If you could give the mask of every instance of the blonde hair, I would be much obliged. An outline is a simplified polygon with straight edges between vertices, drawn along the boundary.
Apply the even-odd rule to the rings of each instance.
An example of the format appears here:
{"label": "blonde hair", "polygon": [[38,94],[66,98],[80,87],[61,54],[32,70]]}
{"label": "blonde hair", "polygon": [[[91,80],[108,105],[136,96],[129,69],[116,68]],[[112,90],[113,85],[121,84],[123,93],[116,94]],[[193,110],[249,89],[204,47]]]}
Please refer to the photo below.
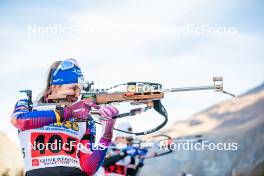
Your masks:
{"label": "blonde hair", "polygon": [[45,98],[51,93],[51,89],[50,88],[52,79],[52,75],[57,68],[60,64],[63,61],[55,61],[50,67],[48,71],[48,75],[47,76],[45,89],[41,92],[37,99],[38,104],[39,103],[43,103],[46,102]]}

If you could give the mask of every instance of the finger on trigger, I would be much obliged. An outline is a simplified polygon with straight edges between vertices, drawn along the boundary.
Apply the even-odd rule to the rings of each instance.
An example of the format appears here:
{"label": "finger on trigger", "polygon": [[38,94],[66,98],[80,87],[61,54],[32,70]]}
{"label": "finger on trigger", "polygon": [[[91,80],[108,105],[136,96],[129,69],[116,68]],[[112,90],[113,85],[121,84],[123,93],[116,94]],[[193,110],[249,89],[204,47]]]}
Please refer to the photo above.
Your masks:
{"label": "finger on trigger", "polygon": [[114,115],[118,114],[118,109],[112,106],[107,108],[111,111],[111,114]]}
{"label": "finger on trigger", "polygon": [[103,110],[105,109],[101,109],[98,111],[101,115],[101,116],[105,118],[106,116],[107,118],[107,115],[105,111]]}
{"label": "finger on trigger", "polygon": [[106,113],[108,117],[113,115],[112,114],[111,108],[106,106],[106,107],[103,108],[104,112]]}

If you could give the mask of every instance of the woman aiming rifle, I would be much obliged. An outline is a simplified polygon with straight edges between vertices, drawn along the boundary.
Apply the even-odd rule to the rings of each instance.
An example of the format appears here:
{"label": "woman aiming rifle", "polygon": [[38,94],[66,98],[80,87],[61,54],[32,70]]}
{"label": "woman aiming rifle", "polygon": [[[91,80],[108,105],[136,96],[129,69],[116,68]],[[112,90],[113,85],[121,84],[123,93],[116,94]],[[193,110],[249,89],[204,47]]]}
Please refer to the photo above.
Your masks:
{"label": "woman aiming rifle", "polygon": [[[118,110],[112,106],[108,106],[100,107],[92,102],[82,101],[77,101],[83,86],[83,75],[76,61],[72,59],[56,62],[50,67],[46,88],[38,100],[38,104],[45,103],[54,103],[54,100],[47,99],[49,95],[65,95],[69,98],[61,101],[71,102],[74,104],[63,107],[57,107],[54,109],[43,109],[31,110],[29,104],[29,100],[25,99],[20,100],[16,103],[12,117],[12,123],[19,131],[18,135],[22,147],[26,176],[81,176],[94,174],[102,164],[112,139],[112,132],[115,122],[112,117],[118,114]],[[103,131],[101,139],[99,140],[98,147],[94,147],[96,131],[94,122],[92,118],[89,114],[91,108],[96,108],[103,118],[108,119],[103,122]],[[90,123],[82,122],[73,122],[72,118],[88,121]]]}

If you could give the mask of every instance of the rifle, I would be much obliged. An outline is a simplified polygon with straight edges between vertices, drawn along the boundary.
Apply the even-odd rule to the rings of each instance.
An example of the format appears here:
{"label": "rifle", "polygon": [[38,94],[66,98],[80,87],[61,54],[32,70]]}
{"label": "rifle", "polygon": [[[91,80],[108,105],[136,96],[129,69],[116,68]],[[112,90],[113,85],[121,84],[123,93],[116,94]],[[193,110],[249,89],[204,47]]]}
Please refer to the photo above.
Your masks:
{"label": "rifle", "polygon": [[[183,87],[179,88],[163,89],[161,84],[157,83],[143,82],[130,82],[116,85],[107,89],[93,89],[92,86],[95,82],[85,82],[83,90],[79,99],[80,100],[91,102],[91,101],[99,105],[108,104],[118,102],[129,102],[133,105],[145,104],[145,107],[131,109],[129,112],[120,114],[112,118],[121,118],[129,116],[133,116],[141,113],[153,108],[160,114],[164,117],[163,122],[159,125],[152,129],[141,132],[132,132],[115,129],[119,131],[131,134],[140,135],[144,135],[152,133],[157,131],[166,125],[168,120],[168,116],[167,112],[165,108],[161,103],[161,99],[163,99],[165,93],[174,92],[194,91],[203,90],[213,90],[227,94],[231,96],[235,97],[235,95],[230,93],[223,90],[223,77],[213,77],[213,85],[207,86]],[[39,106],[45,106],[49,105],[62,106],[67,106],[73,103],[64,101],[69,97],[65,95],[49,95],[47,98],[57,103],[45,103],[37,105]],[[110,92],[108,91],[120,86],[127,86],[127,90],[123,91]],[[95,110],[93,110],[89,113],[92,115],[101,115]],[[83,120],[75,119],[74,121],[80,122]]]}
{"label": "rifle", "polygon": [[175,150],[173,150],[171,145],[174,143],[177,143],[187,141],[191,141],[195,143],[199,143],[202,142],[204,136],[199,134],[195,135],[183,136],[175,138],[172,138],[171,136],[164,134],[158,134],[160,135],[155,135],[150,138],[151,139],[144,140],[140,140],[140,139],[133,141],[133,145],[131,146],[134,146],[140,149],[146,149],[150,150],[155,148],[159,150],[155,152],[152,152],[152,155],[148,155],[144,157],[142,157],[140,158],[149,159],[154,158],[166,155],[171,153]]}
{"label": "rifle", "polygon": [[[195,143],[201,143],[203,139],[203,135],[200,134],[183,136],[175,138],[172,138],[171,136],[164,134],[159,134],[157,135],[151,136],[151,138],[145,139],[134,139],[132,144],[130,145],[133,147],[137,150],[138,150],[139,155],[141,151],[146,149],[148,150],[148,154],[145,156],[140,156],[139,158],[145,159],[149,159],[158,157],[166,155],[171,153],[174,151],[171,146],[174,142],[175,144],[181,142],[191,141]],[[110,149],[115,150],[124,150],[113,146],[111,146]]]}
{"label": "rifle", "polygon": [[[158,135],[152,136],[152,138],[150,140],[134,139],[131,145],[128,146],[130,146],[137,150],[137,155],[138,153],[139,158],[146,159],[154,158],[169,154],[173,152],[173,150],[171,150],[169,146],[172,141],[172,138],[169,136],[164,134],[160,134]],[[125,149],[114,146],[110,146],[110,149],[116,151],[122,151]],[[150,153],[150,154],[144,156],[140,156],[143,150],[151,150]],[[158,150],[159,151],[154,151],[154,150]],[[146,152],[149,153],[149,152],[150,151]],[[162,143],[164,144],[161,144]]]}
{"label": "rifle", "polygon": [[169,154],[173,152],[170,147],[169,145],[171,144],[173,140],[170,136],[163,134],[158,134],[160,135],[156,135],[152,136],[152,139],[148,140],[142,140],[134,141],[133,146],[135,146],[142,150],[142,149],[146,149],[150,150],[155,148],[159,150],[155,152],[151,151],[153,152],[149,155],[143,157],[139,157],[145,159],[149,159],[158,157],[163,156]]}

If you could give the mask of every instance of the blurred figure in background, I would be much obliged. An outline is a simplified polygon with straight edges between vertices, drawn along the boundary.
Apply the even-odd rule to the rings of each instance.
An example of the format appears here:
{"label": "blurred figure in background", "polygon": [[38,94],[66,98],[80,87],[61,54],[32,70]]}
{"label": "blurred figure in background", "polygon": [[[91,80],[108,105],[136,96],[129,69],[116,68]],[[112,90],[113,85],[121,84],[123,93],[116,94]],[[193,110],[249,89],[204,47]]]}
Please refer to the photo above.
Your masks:
{"label": "blurred figure in background", "polygon": [[[138,175],[140,169],[143,167],[144,159],[139,157],[142,157],[146,155],[147,151],[141,151],[140,152],[138,148],[132,146],[134,138],[136,137],[134,135],[118,131],[112,147],[110,147],[108,154],[105,159],[104,163],[103,164],[105,170],[105,174],[108,176],[134,176]],[[131,132],[133,131],[131,124],[128,122],[124,122],[120,124],[119,124],[117,128],[118,129]]]}

